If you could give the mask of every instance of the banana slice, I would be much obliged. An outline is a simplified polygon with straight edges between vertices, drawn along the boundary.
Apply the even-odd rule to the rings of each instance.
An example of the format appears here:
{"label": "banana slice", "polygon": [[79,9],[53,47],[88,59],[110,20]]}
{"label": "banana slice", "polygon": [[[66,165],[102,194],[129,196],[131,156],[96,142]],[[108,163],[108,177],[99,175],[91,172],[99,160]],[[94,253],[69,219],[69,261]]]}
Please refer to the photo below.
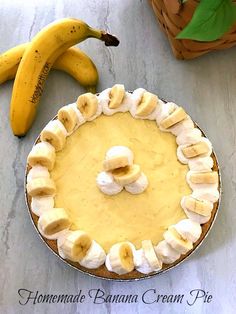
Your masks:
{"label": "banana slice", "polygon": [[70,231],[66,233],[66,235],[61,238],[58,239],[57,243],[58,247],[58,251],[60,251],[60,255],[67,259],[68,259],[75,262],[80,262],[86,255],[92,244],[92,241],[88,234],[83,231],[77,230],[75,231]]}
{"label": "banana slice", "polygon": [[[206,138],[202,137],[200,141],[198,143],[190,145],[187,144],[178,146],[177,151],[177,157],[180,162],[184,164],[188,164],[190,160],[194,160],[193,161],[197,160],[197,158],[201,158],[208,157],[211,155],[212,151],[212,145],[210,141]],[[184,151],[186,151],[187,149],[187,154],[188,156],[185,155]],[[205,150],[206,152],[204,153],[200,153]],[[187,157],[191,155],[194,157]],[[200,145],[200,149],[199,147]],[[194,156],[195,154],[195,158]]]}
{"label": "banana slice", "polygon": [[219,199],[219,191],[217,189],[213,188],[201,189],[201,188],[199,189],[195,189],[191,195],[194,198],[198,200],[205,200],[214,203],[218,201]]}
{"label": "banana slice", "polygon": [[181,145],[177,147],[177,153],[176,151],[177,157],[177,159],[183,164],[188,164],[188,163],[190,159],[186,158],[184,155],[182,150],[190,145],[187,144],[185,145]]}
{"label": "banana slice", "polygon": [[[198,172],[190,170],[191,171],[188,171],[186,176],[186,180],[190,187],[193,191],[197,189],[218,189],[218,183],[219,185],[218,178],[218,173],[211,175],[208,178],[208,173],[213,173],[213,171],[207,172]],[[211,181],[215,183],[205,183],[208,182]],[[203,176],[202,175],[200,176],[197,174],[203,174]],[[196,182],[203,182],[201,183],[194,183]],[[205,177],[204,175],[205,173],[206,175]]]}
{"label": "banana slice", "polygon": [[110,100],[110,94],[111,88],[109,88],[105,90],[98,95],[98,102],[101,107],[102,107],[102,111],[104,114],[109,116],[114,114],[118,112],[125,112],[129,111],[130,107],[131,104],[132,106],[133,100],[133,94],[128,92],[125,92],[125,95],[120,106],[115,109],[111,109],[109,106]]}
{"label": "banana slice", "polygon": [[86,121],[84,117],[80,111],[77,107],[77,103],[73,103],[68,105],[67,106],[73,109],[76,114],[77,118],[77,123],[74,130],[75,130],[81,125],[85,123]]}
{"label": "banana slice", "polygon": [[74,132],[73,131],[76,127],[78,122],[77,115],[73,107],[66,105],[67,106],[63,106],[58,112],[58,119],[64,126],[68,133]]}
{"label": "banana slice", "polygon": [[210,202],[205,200],[200,200],[202,201],[192,198],[194,197],[189,196],[185,196],[184,199],[184,203],[186,208],[191,211],[199,214],[206,217],[211,215],[211,212],[213,208],[213,203]]}
{"label": "banana slice", "polygon": [[43,234],[47,236],[48,235],[49,236],[60,232],[65,229],[66,229],[70,228],[71,222],[67,213],[64,208],[53,208],[53,209],[43,213],[39,218],[38,223],[39,231],[42,231]]}
{"label": "banana slice", "polygon": [[161,121],[160,126],[162,128],[167,129],[179,122],[183,120],[188,116],[182,107],[178,107],[167,117],[163,120]]}
{"label": "banana slice", "polygon": [[48,211],[49,210],[53,209],[54,205],[54,200],[53,196],[34,196],[36,197],[32,197],[31,202],[31,209],[34,214],[38,216],[41,216],[43,213]]}
{"label": "banana slice", "polygon": [[147,116],[151,114],[154,111],[158,104],[158,97],[155,95],[149,92],[145,91],[142,96],[141,100],[136,109],[136,116],[141,117]]}
{"label": "banana slice", "polygon": [[58,151],[62,150],[65,144],[67,133],[67,132],[63,124],[58,120],[52,120],[54,121],[50,121],[42,131],[40,137],[41,141],[44,141],[49,143],[54,147],[56,151]]}
{"label": "banana slice", "polygon": [[184,219],[175,224],[174,227],[176,230],[182,237],[184,239],[194,243],[200,238],[202,230],[200,224],[195,222],[190,219]]}
{"label": "banana slice", "polygon": [[134,268],[133,247],[131,246],[129,242],[121,242],[114,245],[110,248],[109,255],[109,263],[112,270],[114,272],[120,275],[123,274],[131,272]]}
{"label": "banana slice", "polygon": [[216,171],[213,171],[209,172],[192,172],[190,176],[190,179],[192,183],[197,184],[214,184],[218,182],[218,173]]}
{"label": "banana slice", "polygon": [[38,164],[47,168],[50,170],[52,170],[54,166],[55,162],[56,155],[55,154],[55,150],[53,146],[46,142],[40,142],[33,146],[33,147],[27,158],[27,160],[28,164],[32,167]]}
{"label": "banana slice", "polygon": [[80,95],[77,100],[77,107],[80,111],[86,120],[90,119],[91,118],[96,115],[98,107],[98,100],[97,96],[91,93],[86,93],[81,95]]}
{"label": "banana slice", "polygon": [[125,90],[124,85],[120,84],[116,84],[111,88],[110,93],[110,103],[109,101],[108,107],[111,109],[117,109],[121,104],[125,96]]}
{"label": "banana slice", "polygon": [[99,267],[103,264],[104,264],[106,257],[105,251],[103,249],[98,243],[93,240],[91,245],[86,254],[80,262],[79,262],[81,266],[91,269],[95,269]]}
{"label": "banana slice", "polygon": [[38,223],[38,230],[43,237],[48,239],[51,240],[58,240],[58,238],[65,236],[69,231],[69,227],[65,229],[64,229],[61,231],[54,233],[50,235],[45,234],[41,228],[41,227]]}
{"label": "banana slice", "polygon": [[114,170],[118,168],[124,167],[128,165],[129,163],[128,158],[129,157],[124,155],[120,154],[122,155],[117,155],[111,158],[104,160],[103,164],[103,168],[105,171],[109,171]]}
{"label": "banana slice", "polygon": [[47,168],[42,166],[38,164],[37,164],[31,168],[28,173],[27,178],[27,182],[28,182],[33,179],[38,178],[49,178],[50,176],[49,172]]}
{"label": "banana slice", "polygon": [[132,164],[134,165],[123,167],[124,168],[119,168],[112,171],[112,175],[113,175],[115,181],[119,184],[123,186],[127,185],[134,182],[140,177],[141,173],[140,166],[136,164]]}
{"label": "banana slice", "polygon": [[104,159],[103,166],[104,170],[107,171],[113,170],[118,168],[127,166],[133,164],[133,160],[134,158],[133,153],[128,147],[124,146],[113,146],[106,152],[105,161]]}
{"label": "banana slice", "polygon": [[187,130],[185,130],[179,134],[176,138],[177,145],[189,145],[194,144],[200,141],[201,139],[202,133],[199,129],[195,128],[191,129]]}
{"label": "banana slice", "polygon": [[156,254],[152,243],[151,240],[143,240],[142,243],[142,248],[145,256],[148,261],[148,262],[152,269],[156,271],[161,269],[162,267],[162,263],[158,258]]}
{"label": "banana slice", "polygon": [[100,173],[99,173],[96,179],[96,182],[99,189],[105,194],[110,195],[114,195],[119,193],[123,190],[123,186],[115,182],[113,176],[109,173],[104,171]]}
{"label": "banana slice", "polygon": [[191,158],[199,156],[210,156],[210,155],[212,151],[212,146],[209,140],[205,138],[202,138],[199,142],[188,146],[183,148],[182,151],[185,157],[187,158]]}
{"label": "banana slice", "polygon": [[141,101],[144,93],[146,92],[146,90],[142,88],[137,88],[139,89],[134,90],[131,96],[129,109],[130,113],[134,118],[136,117],[136,113],[137,107]]}
{"label": "banana slice", "polygon": [[214,162],[212,158],[213,157],[207,156],[205,157],[198,157],[190,159],[189,158],[188,165],[190,170],[197,171],[211,171],[212,167],[213,169]]}
{"label": "banana slice", "polygon": [[155,252],[156,254],[161,261],[165,264],[171,264],[173,263],[180,258],[180,253],[175,250],[164,240],[160,242],[159,242],[157,246],[155,248],[154,246]]}
{"label": "banana slice", "polygon": [[170,226],[167,231],[163,234],[163,236],[167,243],[174,249],[181,254],[185,254],[186,253],[193,248],[193,243],[188,240],[183,239],[181,236],[173,226]]}
{"label": "banana slice", "polygon": [[185,198],[184,196],[181,200],[181,206],[183,209],[187,217],[193,221],[194,221],[200,224],[203,224],[209,221],[211,217],[211,215],[207,216],[204,216],[191,211],[186,208],[185,203]]}
{"label": "banana slice", "polygon": [[28,194],[33,197],[38,196],[51,196],[55,194],[56,190],[55,184],[53,180],[50,178],[36,178],[29,181],[26,186]]}
{"label": "banana slice", "polygon": [[145,191],[148,185],[148,180],[145,174],[142,172],[137,180],[132,183],[129,184],[124,186],[125,190],[130,193],[133,194],[139,194]]}

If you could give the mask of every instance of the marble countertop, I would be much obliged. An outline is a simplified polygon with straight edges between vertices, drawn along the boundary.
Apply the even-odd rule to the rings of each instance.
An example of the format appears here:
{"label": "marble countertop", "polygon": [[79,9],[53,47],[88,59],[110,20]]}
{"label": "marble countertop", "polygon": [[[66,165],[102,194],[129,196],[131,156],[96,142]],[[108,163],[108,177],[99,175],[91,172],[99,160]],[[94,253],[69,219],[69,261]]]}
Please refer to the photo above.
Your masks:
{"label": "marble countertop", "polygon": [[[236,210],[236,101],[236,48],[209,54],[193,61],[178,61],[173,57],[167,40],[157,24],[152,10],[147,1],[129,0],[124,1],[106,0],[73,1],[69,0],[32,0],[28,2],[17,0],[8,1],[1,0],[0,23],[0,51],[4,51],[16,45],[30,40],[41,28],[55,19],[71,16],[82,19],[92,26],[106,29],[118,36],[120,40],[120,46],[116,48],[106,48],[101,42],[91,39],[80,45],[93,59],[98,67],[101,79],[98,90],[102,90],[115,83],[124,83],[127,90],[143,87],[158,94],[162,97],[183,105],[204,130],[213,143],[221,165],[223,185],[222,203],[214,227],[200,248],[186,261],[171,271],[151,279],[138,282],[110,282],[89,277],[69,267],[52,254],[39,238],[33,227],[26,209],[23,190],[25,161],[35,138],[43,127],[54,115],[62,105],[74,101],[83,90],[70,76],[53,70],[47,81],[36,120],[32,129],[25,138],[19,139],[13,136],[10,128],[8,115],[12,86],[12,82],[8,82],[0,86],[1,101],[0,146],[0,170],[1,176],[0,193],[1,197],[0,218],[0,313],[8,314],[23,313],[146,313],[218,313],[235,313],[236,301]],[[82,303],[54,304],[40,303],[40,294],[75,294],[86,296]],[[109,299],[108,295],[138,295],[137,302],[127,303],[103,302],[103,298],[97,298],[98,305],[93,303],[95,292]],[[18,293],[19,288],[32,291],[29,301],[26,305],[20,305],[19,301],[24,302]],[[197,301],[193,302],[196,294],[195,289],[199,289]],[[184,295],[181,301],[177,302],[178,295]]]}

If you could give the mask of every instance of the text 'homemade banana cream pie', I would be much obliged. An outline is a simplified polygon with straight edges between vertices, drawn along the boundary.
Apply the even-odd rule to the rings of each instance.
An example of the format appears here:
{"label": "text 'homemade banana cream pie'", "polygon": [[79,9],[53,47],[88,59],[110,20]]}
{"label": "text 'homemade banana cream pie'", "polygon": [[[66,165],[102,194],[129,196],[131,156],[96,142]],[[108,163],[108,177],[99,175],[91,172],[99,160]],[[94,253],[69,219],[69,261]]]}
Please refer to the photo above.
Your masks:
{"label": "text 'homemade banana cream pie'", "polygon": [[59,110],[56,118],[48,123],[42,131],[39,139],[28,155],[27,193],[31,210],[37,217],[37,228],[44,238],[56,241],[58,254],[64,259],[77,263],[83,267],[90,269],[105,267],[110,272],[120,275],[126,274],[135,270],[144,275],[160,271],[164,265],[174,263],[192,250],[201,235],[203,225],[210,220],[214,204],[219,200],[219,174],[213,168],[212,147],[211,143],[196,126],[184,109],[172,102],[165,102],[141,87],[131,92],[126,92],[123,85],[117,84],[96,95],[88,93],[79,96],[75,103],[64,106]]}

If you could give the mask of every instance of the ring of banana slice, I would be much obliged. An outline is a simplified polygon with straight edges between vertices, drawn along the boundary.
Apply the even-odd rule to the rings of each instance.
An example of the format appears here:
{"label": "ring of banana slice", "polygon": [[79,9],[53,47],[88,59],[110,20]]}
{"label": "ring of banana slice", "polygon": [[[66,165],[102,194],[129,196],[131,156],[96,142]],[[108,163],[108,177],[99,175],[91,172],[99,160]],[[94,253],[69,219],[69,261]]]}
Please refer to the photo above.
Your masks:
{"label": "ring of banana slice", "polygon": [[[163,265],[171,265],[187,254],[193,249],[193,245],[200,239],[203,225],[210,220],[214,204],[219,200],[219,172],[213,170],[212,146],[210,142],[195,125],[190,117],[183,108],[171,102],[164,102],[155,95],[139,87],[133,92],[126,92],[124,86],[119,83],[97,95],[87,93],[79,96],[76,103],[63,106],[59,111],[56,119],[49,122],[41,132],[40,139],[33,147],[27,158],[28,168],[26,190],[31,204],[30,209],[38,217],[38,229],[45,239],[57,240],[57,249],[60,256],[64,259],[75,262],[88,269],[96,269],[104,264],[109,271],[120,276],[127,274],[135,270],[142,274],[156,273],[162,270]],[[57,154],[66,144],[66,138],[85,122],[93,120],[101,114],[109,116],[119,112],[129,112],[136,119],[144,119],[155,120],[162,132],[170,132],[176,136],[177,150],[177,157],[180,162],[188,165],[189,169],[186,180],[192,190],[192,194],[184,196],[181,201],[181,205],[188,218],[168,227],[163,234],[163,242],[153,243],[147,239],[143,239],[141,249],[137,250],[133,244],[128,241],[117,243],[111,247],[107,255],[101,246],[83,230],[70,230],[71,222],[65,208],[54,208],[55,183],[50,177],[50,172],[54,166]],[[141,170],[141,165],[133,163],[134,157],[132,151],[126,146],[114,146],[107,151],[103,164],[103,171],[96,177],[96,183],[101,192],[110,195],[120,193],[124,188],[128,193],[137,194],[144,192],[148,185],[148,179]]]}

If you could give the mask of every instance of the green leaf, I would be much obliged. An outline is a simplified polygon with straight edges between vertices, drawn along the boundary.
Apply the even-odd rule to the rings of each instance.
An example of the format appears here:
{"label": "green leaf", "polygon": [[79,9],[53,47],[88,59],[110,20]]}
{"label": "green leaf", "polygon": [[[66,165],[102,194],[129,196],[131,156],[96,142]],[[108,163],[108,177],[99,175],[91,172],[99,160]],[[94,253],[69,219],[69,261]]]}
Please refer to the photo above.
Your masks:
{"label": "green leaf", "polygon": [[176,37],[178,39],[191,39],[199,41],[213,41],[220,38],[225,33],[229,30],[236,20],[236,5],[230,0],[201,0],[195,11],[193,16],[191,20],[187,25]]}

